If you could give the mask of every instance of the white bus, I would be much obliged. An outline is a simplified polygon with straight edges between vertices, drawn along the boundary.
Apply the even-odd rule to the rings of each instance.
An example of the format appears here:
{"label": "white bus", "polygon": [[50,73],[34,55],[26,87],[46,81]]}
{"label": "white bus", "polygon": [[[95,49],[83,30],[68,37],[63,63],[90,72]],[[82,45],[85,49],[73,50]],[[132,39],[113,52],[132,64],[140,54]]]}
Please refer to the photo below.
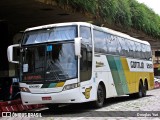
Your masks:
{"label": "white bus", "polygon": [[[68,103],[75,103],[92,102],[95,107],[102,107],[104,102],[105,98],[114,97],[124,95],[128,95],[136,97],[142,97],[146,96],[146,91],[154,88],[154,84],[153,69],[151,49],[149,42],[139,40],[131,37],[128,35],[106,28],[93,25],[89,23],[81,22],[71,22],[69,23],[63,23],[53,24],[30,28],[26,29],[21,44],[12,45],[8,47],[8,58],[11,63],[19,63],[20,67],[20,82],[19,84],[21,92],[21,96],[23,104],[47,104],[50,108],[54,108],[61,104]],[[13,47],[20,47],[20,61],[13,61]]]}

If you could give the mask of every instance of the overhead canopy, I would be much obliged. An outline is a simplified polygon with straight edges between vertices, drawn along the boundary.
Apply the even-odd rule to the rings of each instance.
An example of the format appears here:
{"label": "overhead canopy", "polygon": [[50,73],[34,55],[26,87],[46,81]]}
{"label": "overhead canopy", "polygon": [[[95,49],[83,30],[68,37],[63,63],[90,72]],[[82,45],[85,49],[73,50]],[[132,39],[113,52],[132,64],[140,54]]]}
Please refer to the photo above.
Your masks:
{"label": "overhead canopy", "polygon": [[[25,30],[26,28],[31,27],[48,24],[64,22],[68,22],[85,21],[93,21],[95,24],[97,21],[99,21],[92,17],[84,16],[84,14],[76,12],[73,13],[72,11],[66,11],[55,5],[49,5],[33,0],[1,0],[0,3],[0,20],[7,20],[9,25],[10,38],[12,38],[14,34],[18,33],[17,32]],[[141,31],[135,30],[136,29],[125,30],[122,28],[115,25],[109,25],[107,26],[106,24],[104,25],[112,29],[120,31],[130,35],[130,36],[135,37],[139,39],[148,41],[152,45],[152,49],[159,49],[160,47],[160,40],[155,39],[148,36]]]}

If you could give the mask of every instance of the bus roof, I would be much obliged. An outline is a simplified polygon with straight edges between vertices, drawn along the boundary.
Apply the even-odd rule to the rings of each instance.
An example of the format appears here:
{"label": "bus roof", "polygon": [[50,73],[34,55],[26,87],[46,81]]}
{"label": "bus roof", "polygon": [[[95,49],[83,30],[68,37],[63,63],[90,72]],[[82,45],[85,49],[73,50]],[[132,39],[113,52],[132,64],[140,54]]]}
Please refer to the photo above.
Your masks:
{"label": "bus roof", "polygon": [[106,32],[111,34],[116,35],[120,37],[126,38],[131,40],[145,44],[150,45],[149,42],[145,41],[135,38],[132,37],[126,34],[113,30],[108,28],[102,27],[97,26],[90,23],[84,22],[67,22],[65,23],[58,23],[45,25],[34,27],[29,28],[25,30],[25,32],[35,30],[45,29],[53,27],[64,26],[77,25],[92,26],[94,28],[98,29],[98,30]]}
{"label": "bus roof", "polygon": [[25,32],[34,30],[45,29],[53,27],[61,26],[65,26],[76,25],[83,25],[88,26],[92,24],[85,22],[67,22],[65,23],[58,23],[45,25],[34,27],[29,28],[25,30]]}

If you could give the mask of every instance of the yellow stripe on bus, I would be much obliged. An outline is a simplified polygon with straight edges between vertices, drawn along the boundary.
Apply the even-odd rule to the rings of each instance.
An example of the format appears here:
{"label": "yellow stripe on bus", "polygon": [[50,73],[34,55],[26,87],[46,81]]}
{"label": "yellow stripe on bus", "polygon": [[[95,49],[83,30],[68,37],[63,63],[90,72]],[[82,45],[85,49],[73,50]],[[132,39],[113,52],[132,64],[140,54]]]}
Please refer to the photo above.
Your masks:
{"label": "yellow stripe on bus", "polygon": [[56,87],[61,87],[66,83],[64,82],[59,82],[61,83],[57,83]]}
{"label": "yellow stripe on bus", "polygon": [[140,78],[141,80],[142,78],[144,84],[144,80],[147,79],[148,83],[149,90],[150,89],[152,89],[152,84],[154,84],[149,82],[154,78],[150,77],[153,76],[153,73],[147,72],[130,72],[129,67],[127,61],[127,59],[122,57],[121,56],[121,60],[123,68],[127,83],[129,91],[129,93],[133,93],[138,92],[139,88],[138,89],[139,85]]}

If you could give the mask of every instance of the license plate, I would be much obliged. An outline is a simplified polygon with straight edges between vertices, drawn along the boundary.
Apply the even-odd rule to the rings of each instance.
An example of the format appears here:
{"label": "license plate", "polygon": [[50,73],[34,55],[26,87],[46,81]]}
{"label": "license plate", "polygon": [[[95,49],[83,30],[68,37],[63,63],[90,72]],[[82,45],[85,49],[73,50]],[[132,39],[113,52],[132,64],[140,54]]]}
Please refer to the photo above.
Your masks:
{"label": "license plate", "polygon": [[51,96],[47,96],[49,97],[42,97],[42,100],[52,100]]}

